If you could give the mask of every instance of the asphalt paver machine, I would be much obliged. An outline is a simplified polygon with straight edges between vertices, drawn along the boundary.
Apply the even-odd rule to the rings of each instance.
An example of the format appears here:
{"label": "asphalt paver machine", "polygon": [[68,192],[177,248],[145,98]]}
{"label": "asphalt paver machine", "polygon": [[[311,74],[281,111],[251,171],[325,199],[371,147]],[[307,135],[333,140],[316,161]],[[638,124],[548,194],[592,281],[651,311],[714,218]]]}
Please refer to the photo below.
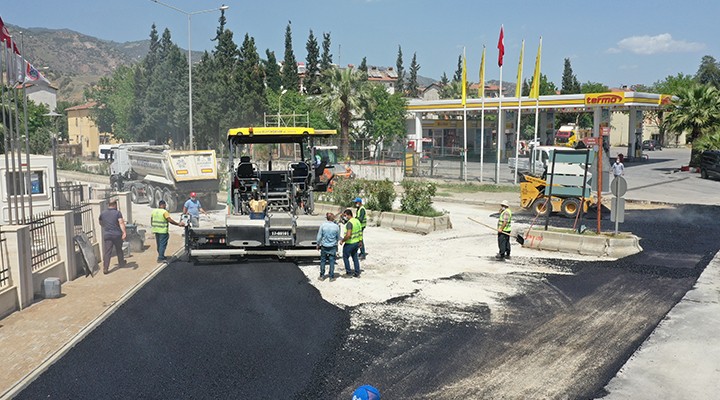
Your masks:
{"label": "asphalt paver machine", "polygon": [[[276,256],[280,258],[318,256],[316,237],[319,226],[325,221],[325,217],[313,215],[314,205],[313,193],[327,191],[328,181],[322,178],[329,165],[322,159],[318,160],[313,153],[315,140],[334,136],[335,132],[316,132],[313,128],[297,127],[249,127],[229,129],[227,137],[228,143],[228,212],[225,219],[225,226],[208,228],[186,227],[186,251],[191,259],[222,256]],[[299,158],[288,161],[273,160],[272,151],[258,151],[258,147],[267,150],[275,145],[293,145],[295,150],[299,148]],[[261,153],[265,155],[254,160],[252,154]]]}

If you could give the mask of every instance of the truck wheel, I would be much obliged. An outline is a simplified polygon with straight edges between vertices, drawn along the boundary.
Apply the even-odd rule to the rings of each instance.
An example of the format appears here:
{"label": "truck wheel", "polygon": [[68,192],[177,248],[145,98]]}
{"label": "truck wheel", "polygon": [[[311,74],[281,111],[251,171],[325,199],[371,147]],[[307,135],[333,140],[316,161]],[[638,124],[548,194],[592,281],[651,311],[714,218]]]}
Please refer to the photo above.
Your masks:
{"label": "truck wheel", "polygon": [[166,188],[163,192],[163,199],[167,204],[167,210],[170,212],[176,212],[178,207],[178,204],[177,197],[172,193],[168,190]]}
{"label": "truck wheel", "polygon": [[218,208],[218,197],[217,193],[211,193],[206,196],[204,201],[203,203],[204,207],[208,210],[213,210]]}
{"label": "truck wheel", "polygon": [[131,191],[131,199],[132,203],[137,204],[139,204],[140,200],[140,195],[137,186],[134,186],[134,184],[131,188],[130,193]]}
{"label": "truck wheel", "polygon": [[569,218],[574,218],[580,210],[580,200],[575,198],[567,198],[562,202],[561,207],[561,213],[565,216]]}
{"label": "truck wheel", "polygon": [[156,203],[156,207],[159,207],[159,203],[162,199],[163,201],[163,193],[161,188],[154,188],[154,198]]}
{"label": "truck wheel", "polygon": [[549,198],[539,198],[534,201],[531,206],[532,210],[537,216],[544,217],[549,215],[552,209]]}
{"label": "truck wheel", "polygon": [[152,208],[156,208],[157,206],[157,202],[160,200],[155,198],[155,188],[151,186],[146,186],[145,188],[147,197],[149,202],[149,206]]}

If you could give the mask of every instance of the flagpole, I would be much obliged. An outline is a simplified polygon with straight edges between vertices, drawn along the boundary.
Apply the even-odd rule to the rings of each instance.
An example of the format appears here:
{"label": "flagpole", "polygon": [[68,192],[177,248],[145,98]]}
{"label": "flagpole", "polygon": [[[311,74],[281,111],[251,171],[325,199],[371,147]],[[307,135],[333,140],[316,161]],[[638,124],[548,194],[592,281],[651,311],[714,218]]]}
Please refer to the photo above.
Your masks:
{"label": "flagpole", "polygon": [[465,47],[463,50],[463,77],[462,81],[463,89],[462,87],[463,99],[463,112],[464,134],[464,142],[463,151],[464,155],[463,164],[463,178],[465,183],[467,183],[467,102],[466,98],[467,82],[466,77],[467,73],[466,66],[466,60]]}
{"label": "flagpole", "polygon": [[516,163],[514,171],[514,184],[517,184],[518,170],[519,147],[521,130],[520,126],[521,120],[521,108],[522,86],[522,80],[524,57],[524,39],[522,42],[519,63],[518,68],[518,72],[516,84],[516,96],[518,100],[518,112],[516,128],[515,156]]}
{"label": "flagpole", "polygon": [[26,159],[27,169],[27,174],[25,179],[26,185],[25,191],[28,193],[28,208],[29,216],[31,219],[33,215],[32,198],[31,170],[29,142],[27,103],[27,89],[25,85],[27,78],[26,76],[27,72],[27,62],[24,56],[24,36],[21,32],[21,48],[23,71],[22,77],[23,99],[24,110],[25,142]]}
{"label": "flagpole", "polygon": [[485,106],[485,84],[484,86],[485,78],[485,54],[486,52],[485,45],[483,45],[483,50],[481,60],[481,65],[480,69],[478,97],[480,97],[482,106],[481,111],[481,121],[480,128],[481,132],[480,141],[480,182],[483,183],[484,169],[484,128]]}
{"label": "flagpole", "polygon": [[[5,95],[5,81],[3,80],[0,84],[0,104],[3,110],[2,115],[2,122],[4,127],[8,127],[8,122],[4,111]],[[2,40],[2,49],[0,49],[0,77],[2,77],[2,72],[3,68],[8,61],[6,42],[4,38]],[[9,151],[10,147],[9,142],[8,130],[6,130],[4,135],[5,163],[5,170],[10,172],[9,165]],[[8,215],[8,222],[11,226],[13,223],[13,214],[11,204],[10,190],[8,185],[7,195]],[[9,83],[9,75],[10,71],[8,69],[7,74],[7,80]],[[10,109],[9,104],[8,105],[8,109]]]}
{"label": "flagpole", "polygon": [[[541,67],[542,35],[539,42],[538,52],[536,58],[535,70],[533,74],[533,79],[531,87],[531,93],[530,98],[535,97],[536,101],[536,106],[534,130],[534,136],[533,140],[534,146],[538,145],[539,104],[541,73],[540,71]],[[531,170],[534,175],[535,171],[535,152],[531,150],[530,159]]]}
{"label": "flagpole", "polygon": [[498,107],[498,122],[496,142],[496,160],[495,183],[499,185],[500,173],[501,141],[502,129],[502,71],[504,51],[504,26],[501,25],[500,35],[498,43],[498,54],[499,78]]}
{"label": "flagpole", "polygon": [[[481,118],[481,137],[480,141],[481,141],[480,145],[481,149],[480,156],[480,181],[482,184],[484,173],[484,134],[485,102],[485,98],[483,93],[482,101]],[[480,83],[483,85],[485,83]]]}

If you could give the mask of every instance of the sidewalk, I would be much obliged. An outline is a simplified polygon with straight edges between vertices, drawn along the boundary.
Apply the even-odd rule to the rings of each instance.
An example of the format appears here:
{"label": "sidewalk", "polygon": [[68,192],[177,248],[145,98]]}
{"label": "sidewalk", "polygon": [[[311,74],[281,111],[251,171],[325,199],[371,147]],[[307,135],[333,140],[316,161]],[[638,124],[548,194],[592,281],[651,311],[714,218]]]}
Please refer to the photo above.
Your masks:
{"label": "sidewalk", "polygon": [[[14,313],[0,320],[0,347],[3,372],[0,376],[0,399],[10,398],[29,383],[31,377],[45,370],[57,359],[63,356],[73,345],[81,340],[147,281],[164,268],[165,264],[158,264],[154,236],[148,234],[144,252],[131,254],[124,268],[118,268],[117,258],[113,258],[110,267],[110,273],[104,276],[101,271],[93,277],[79,277],[73,281],[62,283],[62,297],[55,299],[39,299],[28,308]],[[172,231],[167,254],[173,254],[183,247],[182,230]]]}

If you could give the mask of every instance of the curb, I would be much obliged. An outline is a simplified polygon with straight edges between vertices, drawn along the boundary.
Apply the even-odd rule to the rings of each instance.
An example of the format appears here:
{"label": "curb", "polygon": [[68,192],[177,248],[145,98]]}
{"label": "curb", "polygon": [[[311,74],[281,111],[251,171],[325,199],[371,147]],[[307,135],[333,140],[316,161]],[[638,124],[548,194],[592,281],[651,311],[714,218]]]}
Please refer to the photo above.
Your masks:
{"label": "curb", "polygon": [[[14,384],[2,394],[0,394],[0,400],[12,399],[16,396],[36,379],[40,375],[48,369],[88,335],[99,325],[109,317],[148,282],[152,279],[170,264],[165,262],[156,264],[156,267],[148,275],[131,287],[116,301],[99,315],[92,320],[64,345],[59,349],[50,355],[36,368]],[[177,256],[185,251],[184,246],[175,252],[171,257],[177,259]]]}
{"label": "curb", "polygon": [[[385,227],[398,230],[421,234],[427,234],[436,231],[452,229],[452,223],[449,215],[445,214],[437,217],[424,217],[398,213],[388,212],[380,212],[368,210],[368,214],[375,222],[376,226]],[[341,207],[331,204],[315,203],[315,213],[322,214],[320,213],[332,212],[338,214],[342,212],[346,207]]]}
{"label": "curb", "polygon": [[594,256],[604,256],[616,258],[621,258],[644,251],[639,243],[639,238],[634,235],[624,238],[620,238],[604,236],[591,236],[549,231],[531,229],[526,232],[523,247],[539,250],[548,250],[561,252]]}

